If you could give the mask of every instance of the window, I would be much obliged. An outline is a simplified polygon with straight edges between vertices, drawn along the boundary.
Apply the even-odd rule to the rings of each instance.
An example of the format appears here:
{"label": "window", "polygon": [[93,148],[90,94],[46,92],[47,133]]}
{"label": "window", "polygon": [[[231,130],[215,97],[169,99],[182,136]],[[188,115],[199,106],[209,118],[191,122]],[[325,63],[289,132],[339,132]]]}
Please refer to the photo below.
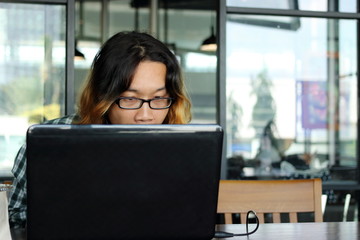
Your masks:
{"label": "window", "polygon": [[221,61],[225,61],[225,68],[220,68],[220,75],[226,80],[219,83],[223,97],[220,101],[226,116],[220,119],[227,133],[223,178],[252,179],[270,178],[274,179],[311,178],[317,177],[323,179],[323,193],[327,195],[329,212],[325,214],[325,221],[333,221],[330,215],[341,221],[343,216],[335,216],[336,208],[344,208],[344,197],[351,199],[352,219],[356,219],[357,204],[359,163],[358,154],[358,51],[358,20],[360,16],[356,11],[356,1],[339,1],[276,1],[268,6],[261,5],[262,1],[228,1],[225,6],[224,23],[226,27],[221,36],[225,41],[221,47],[226,50],[225,54],[220,51]]}
{"label": "window", "polygon": [[[227,110],[228,156],[240,154],[256,164],[256,174],[274,174],[281,175],[285,174],[278,163],[288,156],[298,155],[300,159],[304,153],[313,155],[312,167],[319,170],[334,166],[356,167],[357,113],[357,80],[356,76],[357,60],[356,20],[340,20],[316,18],[299,18],[299,27],[295,30],[268,27],[236,22],[236,17],[229,15],[227,23],[227,79],[226,84],[228,105]],[[355,180],[355,174],[346,174],[340,177],[347,180]],[[262,17],[264,22],[268,20],[266,16]],[[259,20],[262,16],[256,16]]]}
{"label": "window", "polygon": [[65,6],[59,5],[8,3],[0,3],[0,29],[1,33],[0,40],[0,126],[0,176],[11,176],[10,172],[16,153],[25,140],[26,131],[29,125],[41,122],[47,119],[56,118],[64,114],[65,102],[65,57],[66,15]]}
{"label": "window", "polygon": [[235,0],[227,0],[227,6],[232,7],[239,7],[258,8],[271,9],[269,8],[278,9],[284,9],[295,10],[297,9],[307,11],[326,11],[334,7],[338,9],[335,11],[354,13],[356,12],[356,0],[335,0],[331,1],[325,0],[319,0],[315,1],[311,0],[269,0],[265,1],[261,0],[241,0],[243,1]]}
{"label": "window", "polygon": [[[210,36],[211,32],[211,26],[216,27],[216,20],[215,1],[191,2],[186,2],[186,6],[182,2],[164,1],[159,1],[157,35],[160,40],[167,44],[172,51],[176,54],[180,62],[187,89],[192,102],[192,123],[216,123],[216,79],[217,59],[216,52],[206,52],[199,49],[204,39]],[[143,1],[109,1],[108,5],[100,3],[103,1],[84,0],[76,2],[76,36],[78,49],[85,55],[85,59],[80,61],[75,61],[75,94],[77,99],[85,80],[93,59],[101,44],[101,42],[119,31],[129,31],[136,30],[144,32],[149,32],[149,27],[150,7],[149,2]],[[100,24],[108,20],[108,25],[102,25]]]}

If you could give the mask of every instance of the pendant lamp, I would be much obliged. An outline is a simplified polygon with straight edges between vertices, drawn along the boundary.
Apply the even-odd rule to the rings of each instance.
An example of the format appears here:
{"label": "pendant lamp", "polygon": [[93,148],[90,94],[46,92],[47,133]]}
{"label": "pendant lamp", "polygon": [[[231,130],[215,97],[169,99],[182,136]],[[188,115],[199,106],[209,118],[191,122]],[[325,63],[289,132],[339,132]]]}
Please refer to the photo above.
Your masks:
{"label": "pendant lamp", "polygon": [[214,28],[215,27],[211,26],[211,35],[203,41],[201,46],[200,49],[200,50],[205,51],[216,51],[217,49],[217,42],[216,37],[214,33]]}

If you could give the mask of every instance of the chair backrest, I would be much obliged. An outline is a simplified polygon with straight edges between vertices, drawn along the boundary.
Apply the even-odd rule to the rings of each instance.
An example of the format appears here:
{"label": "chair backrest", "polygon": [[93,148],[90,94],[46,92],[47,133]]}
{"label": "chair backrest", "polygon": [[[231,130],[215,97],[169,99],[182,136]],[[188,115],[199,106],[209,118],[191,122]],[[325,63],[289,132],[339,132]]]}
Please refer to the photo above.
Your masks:
{"label": "chair backrest", "polygon": [[219,191],[218,208],[217,212],[225,215],[225,223],[229,224],[233,223],[232,218],[232,214],[240,214],[241,223],[245,223],[246,219],[246,213],[250,210],[255,211],[261,224],[265,222],[264,214],[272,214],[272,221],[275,223],[281,223],[280,213],[289,213],[289,222],[298,222],[297,213],[307,212],[314,213],[314,222],[323,222],[322,216],[321,201],[322,190],[321,179],[302,179],[300,180],[220,180]]}

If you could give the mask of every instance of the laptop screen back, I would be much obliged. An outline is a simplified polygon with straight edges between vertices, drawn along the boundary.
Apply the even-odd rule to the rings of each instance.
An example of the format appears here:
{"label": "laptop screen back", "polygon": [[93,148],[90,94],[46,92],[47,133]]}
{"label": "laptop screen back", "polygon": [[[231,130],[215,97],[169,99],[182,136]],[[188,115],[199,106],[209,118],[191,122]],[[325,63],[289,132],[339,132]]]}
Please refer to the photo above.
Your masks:
{"label": "laptop screen back", "polygon": [[150,125],[146,126],[134,125],[34,125],[28,129],[27,142],[28,217],[27,228],[28,239],[44,238],[51,239],[210,239],[214,236],[223,134],[221,127],[214,125]]}

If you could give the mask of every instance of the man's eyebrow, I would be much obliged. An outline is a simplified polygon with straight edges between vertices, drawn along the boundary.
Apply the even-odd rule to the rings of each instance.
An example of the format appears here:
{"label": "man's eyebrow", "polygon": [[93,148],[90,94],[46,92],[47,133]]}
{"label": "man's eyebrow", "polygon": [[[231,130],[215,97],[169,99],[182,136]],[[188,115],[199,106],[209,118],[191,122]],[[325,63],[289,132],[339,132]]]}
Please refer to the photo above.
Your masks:
{"label": "man's eyebrow", "polygon": [[128,91],[133,92],[138,92],[138,90],[129,88],[130,89],[128,89],[124,92]]}
{"label": "man's eyebrow", "polygon": [[156,91],[156,92],[164,90],[166,90],[166,89],[165,85],[164,87],[158,88]]}
{"label": "man's eyebrow", "polygon": [[[166,90],[166,87],[162,87],[157,89],[153,92],[157,92],[161,91]],[[139,90],[130,88],[125,91],[135,92],[139,92]]]}

